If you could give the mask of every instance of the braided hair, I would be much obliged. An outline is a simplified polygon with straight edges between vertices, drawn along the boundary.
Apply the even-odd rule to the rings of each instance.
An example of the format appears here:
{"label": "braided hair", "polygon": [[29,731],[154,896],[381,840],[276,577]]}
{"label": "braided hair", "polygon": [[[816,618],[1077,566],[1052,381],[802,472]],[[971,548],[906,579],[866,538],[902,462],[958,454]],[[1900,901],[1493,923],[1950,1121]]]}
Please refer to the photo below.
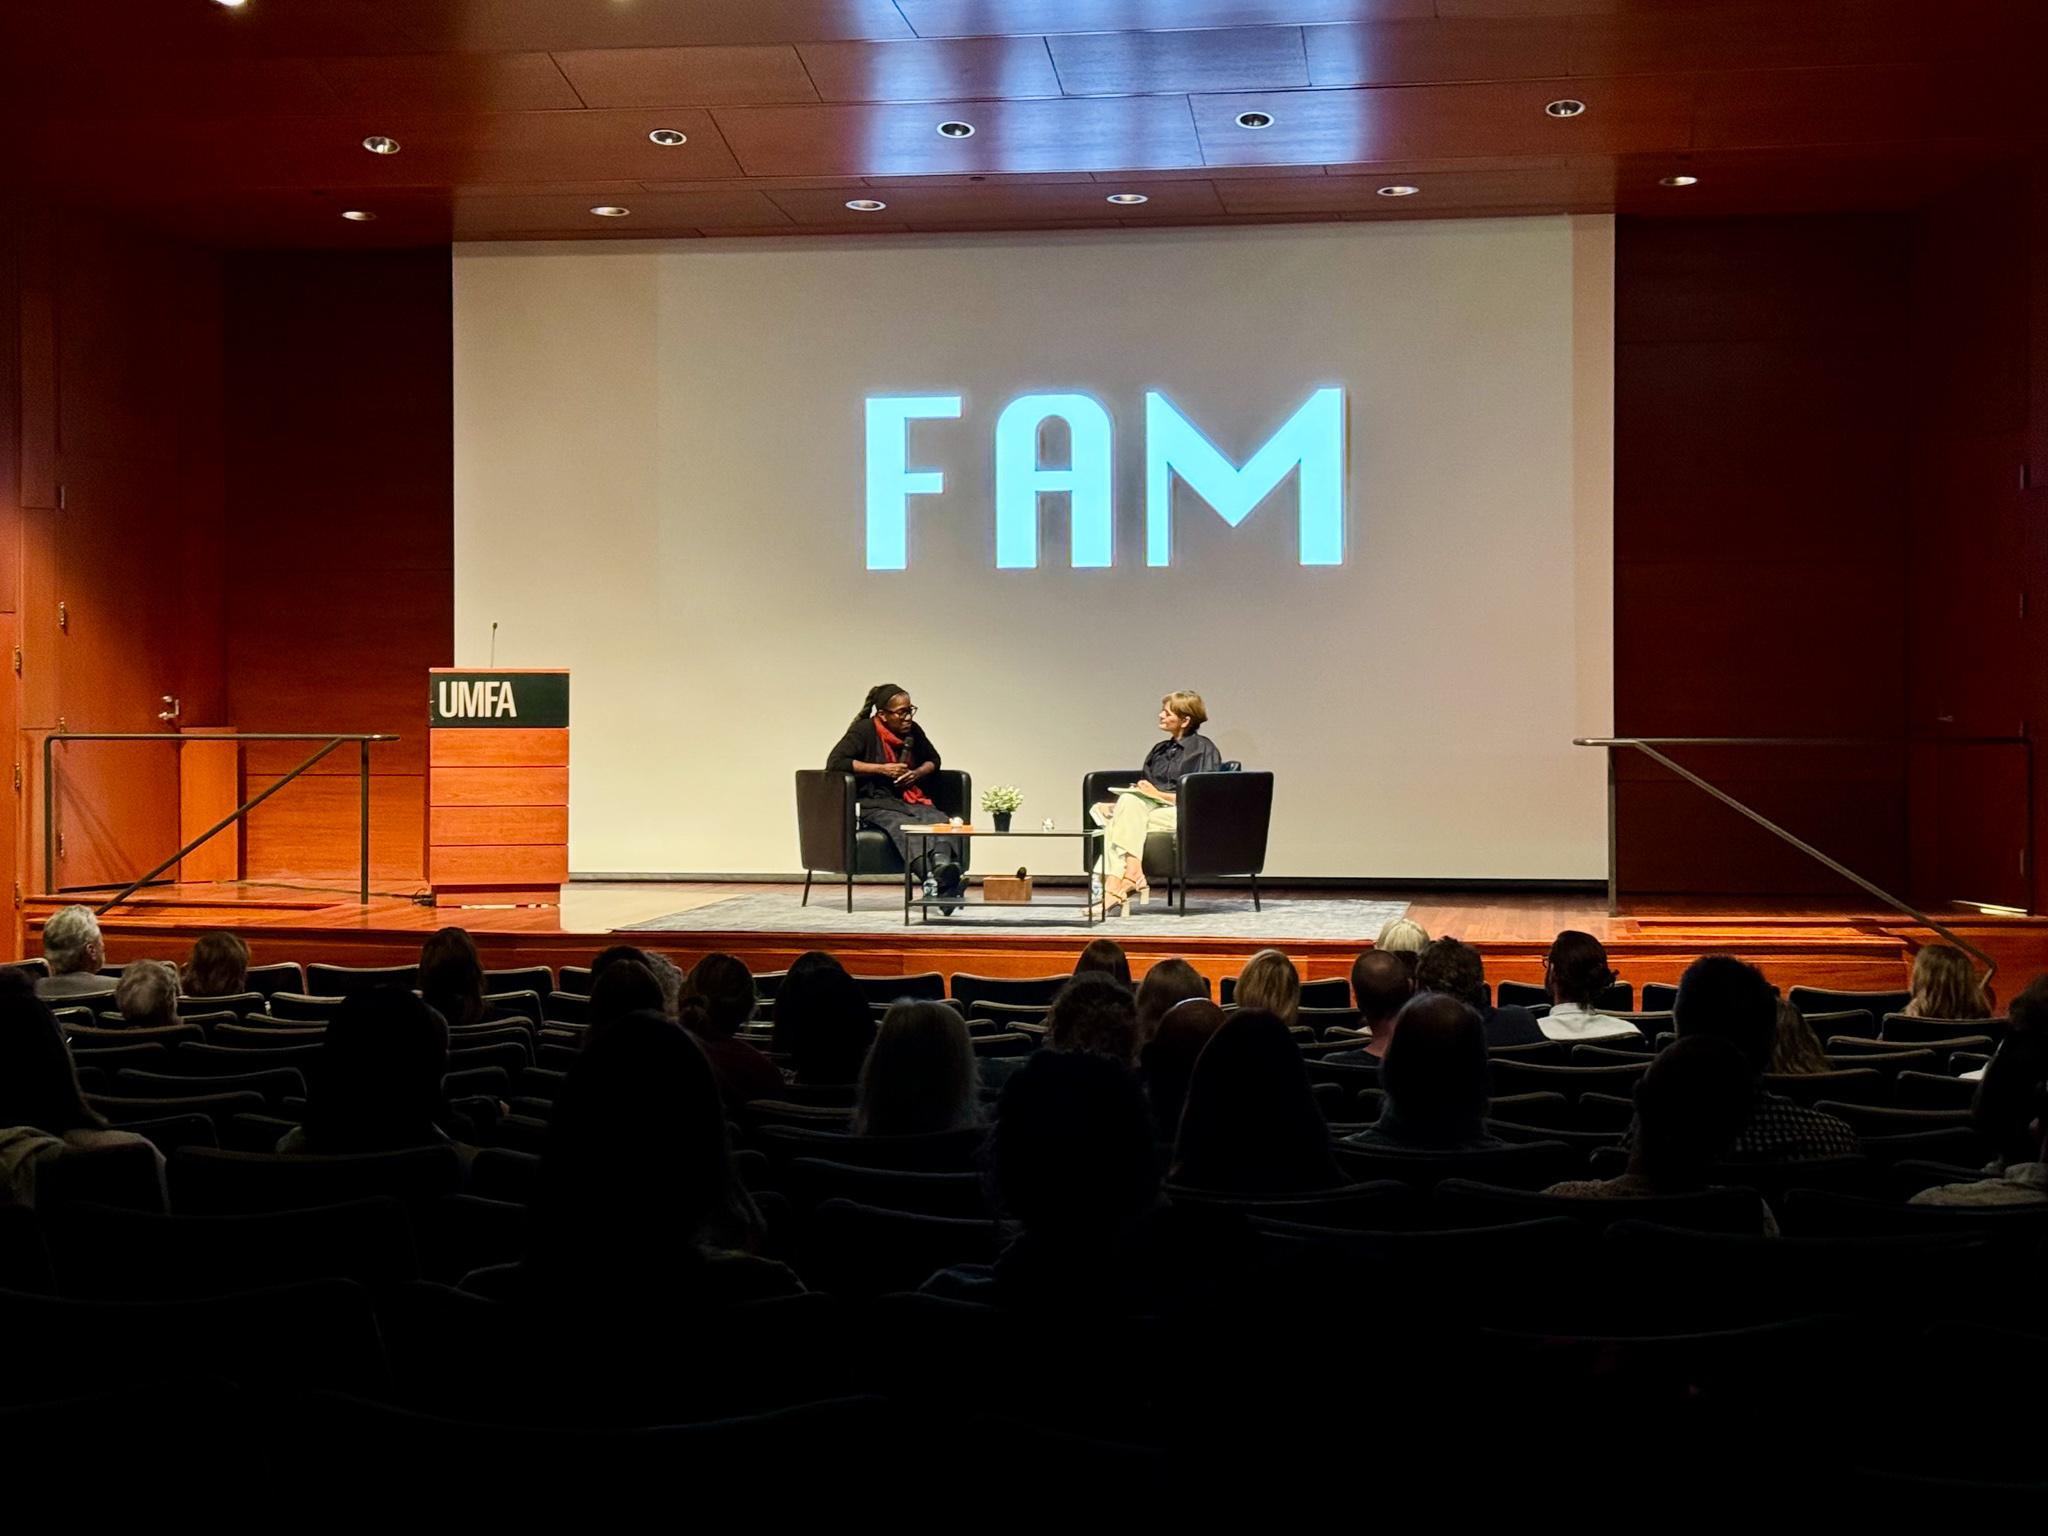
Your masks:
{"label": "braided hair", "polygon": [[899,694],[907,694],[907,690],[894,683],[885,683],[874,686],[867,691],[862,704],[851,722],[855,727],[873,716],[880,713],[890,698]]}

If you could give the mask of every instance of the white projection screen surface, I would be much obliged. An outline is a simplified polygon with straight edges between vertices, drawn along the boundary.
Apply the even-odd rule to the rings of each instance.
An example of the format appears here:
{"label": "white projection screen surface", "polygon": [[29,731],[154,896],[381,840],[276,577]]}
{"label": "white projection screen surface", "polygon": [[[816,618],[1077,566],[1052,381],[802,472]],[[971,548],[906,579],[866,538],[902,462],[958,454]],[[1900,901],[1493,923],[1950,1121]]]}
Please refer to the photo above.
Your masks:
{"label": "white projection screen surface", "polygon": [[[1199,690],[1223,756],[1277,775],[1268,876],[1552,880],[1599,878],[1605,870],[1603,762],[1570,738],[1611,729],[1612,223],[1605,218],[1542,218],[1145,232],[458,246],[455,261],[456,664],[504,666],[573,669],[571,867],[579,874],[776,874],[798,870],[792,772],[821,765],[872,683],[902,683],[948,765],[1023,792],[1022,823],[1076,823],[1083,772],[1142,762],[1163,692]],[[1082,396],[1080,429],[1021,406],[1006,466],[1008,533],[998,547],[998,419],[1029,395]],[[957,414],[901,421],[869,465],[870,399],[957,398]],[[902,518],[902,569],[870,569],[870,472]],[[1318,390],[1341,389],[1340,442],[1280,431]],[[1306,443],[1306,457],[1233,525],[1211,504],[1250,496]],[[1341,451],[1341,554],[1328,558],[1333,459]],[[1167,564],[1149,564],[1148,521],[1171,527]],[[1066,848],[1019,843],[1057,873],[1075,866]],[[1036,499],[1037,565],[1017,566]],[[1070,538],[1070,502],[1083,503],[1084,540]]]}

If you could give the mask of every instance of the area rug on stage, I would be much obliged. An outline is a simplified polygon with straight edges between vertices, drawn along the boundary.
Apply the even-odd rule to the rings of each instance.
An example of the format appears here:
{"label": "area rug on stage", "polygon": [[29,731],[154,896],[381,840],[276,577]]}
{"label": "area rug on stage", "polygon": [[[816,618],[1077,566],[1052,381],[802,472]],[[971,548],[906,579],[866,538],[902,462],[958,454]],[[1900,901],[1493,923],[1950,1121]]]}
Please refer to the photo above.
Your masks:
{"label": "area rug on stage", "polygon": [[1184,918],[1167,905],[1163,890],[1156,891],[1153,903],[1090,929],[1085,923],[1031,915],[1028,907],[986,907],[974,901],[949,919],[905,927],[899,894],[871,889],[857,891],[853,912],[846,912],[839,891],[823,901],[817,892],[807,908],[794,891],[779,890],[730,898],[623,927],[620,931],[655,933],[725,931],[900,935],[940,938],[948,935],[1027,934],[1084,935],[1155,940],[1169,937],[1360,941],[1372,938],[1387,921],[1405,914],[1408,904],[1400,901],[1262,895],[1263,911],[1254,911],[1249,897],[1220,892],[1191,896]]}

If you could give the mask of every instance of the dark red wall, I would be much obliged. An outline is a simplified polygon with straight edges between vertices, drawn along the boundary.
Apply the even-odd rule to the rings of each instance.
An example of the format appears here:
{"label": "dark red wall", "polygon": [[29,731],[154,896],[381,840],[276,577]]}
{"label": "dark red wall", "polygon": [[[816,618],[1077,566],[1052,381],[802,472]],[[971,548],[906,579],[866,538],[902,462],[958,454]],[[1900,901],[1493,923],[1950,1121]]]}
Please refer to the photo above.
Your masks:
{"label": "dark red wall", "polygon": [[[229,542],[249,580],[237,583],[226,647],[229,714],[242,730],[392,732],[403,740],[373,748],[373,878],[380,889],[412,891],[423,881],[426,669],[451,663],[453,618],[452,255],[445,248],[367,255],[265,254],[231,258],[226,275],[227,521]],[[250,872],[352,876],[357,864],[358,769],[353,749],[343,749],[250,816],[246,853]],[[250,780],[265,783],[307,754],[295,744],[246,749]]]}
{"label": "dark red wall", "polygon": [[[1900,215],[1833,216],[1713,221],[1619,221],[1616,260],[1615,706],[1617,735],[1902,738],[1904,721],[1911,221]],[[1906,763],[1902,749],[1673,749],[1674,757],[1867,877],[1894,889],[1906,876]],[[1833,893],[1853,888],[1657,766],[1625,754],[1620,799],[1620,870],[1626,892]]]}

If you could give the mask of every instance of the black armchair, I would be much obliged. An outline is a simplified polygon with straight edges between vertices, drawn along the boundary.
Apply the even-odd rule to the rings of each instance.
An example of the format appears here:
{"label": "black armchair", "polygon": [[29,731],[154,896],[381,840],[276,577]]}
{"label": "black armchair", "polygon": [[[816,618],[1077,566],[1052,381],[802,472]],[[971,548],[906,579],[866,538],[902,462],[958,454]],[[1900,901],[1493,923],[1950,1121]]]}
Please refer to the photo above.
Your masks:
{"label": "black armchair", "polygon": [[[1269,834],[1274,778],[1270,771],[1248,772],[1228,763],[1222,770],[1188,775],[1182,779],[1176,801],[1177,831],[1148,833],[1142,864],[1148,876],[1167,880],[1170,900],[1178,892],[1178,911],[1184,916],[1189,879],[1248,877],[1255,910],[1262,910],[1256,879],[1263,871]],[[1083,777],[1082,816],[1087,820],[1094,805],[1112,799],[1110,787],[1131,784],[1142,778],[1142,770],[1098,770]]]}
{"label": "black armchair", "polygon": [[[837,873],[845,878],[847,911],[852,911],[853,876],[865,874],[901,874],[905,867],[889,837],[879,831],[858,828],[855,778],[848,772],[817,769],[797,770],[795,780],[801,857],[806,871],[803,904],[807,906],[814,872]],[[956,816],[969,820],[972,801],[971,775],[963,771],[940,769],[921,785],[935,804],[934,820]],[[971,839],[961,838],[961,869],[967,868]]]}

